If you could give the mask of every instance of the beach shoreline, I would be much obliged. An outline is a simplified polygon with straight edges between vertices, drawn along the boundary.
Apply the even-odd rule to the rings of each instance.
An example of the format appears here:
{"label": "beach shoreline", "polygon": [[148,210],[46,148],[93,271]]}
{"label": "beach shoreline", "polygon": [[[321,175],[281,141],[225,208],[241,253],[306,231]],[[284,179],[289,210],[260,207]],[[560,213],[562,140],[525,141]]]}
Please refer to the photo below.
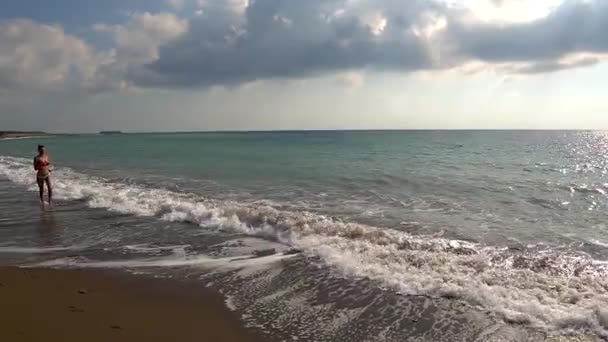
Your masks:
{"label": "beach shoreline", "polygon": [[0,300],[3,308],[0,315],[0,340],[17,342],[24,341],[141,341],[247,341],[258,342],[269,341],[257,333],[245,328],[235,313],[229,310],[220,294],[206,288],[199,283],[156,278],[107,271],[35,269],[11,267],[0,267]]}
{"label": "beach shoreline", "polygon": [[52,135],[45,132],[41,132],[11,131],[0,131],[0,140],[20,139],[33,138],[47,137]]}

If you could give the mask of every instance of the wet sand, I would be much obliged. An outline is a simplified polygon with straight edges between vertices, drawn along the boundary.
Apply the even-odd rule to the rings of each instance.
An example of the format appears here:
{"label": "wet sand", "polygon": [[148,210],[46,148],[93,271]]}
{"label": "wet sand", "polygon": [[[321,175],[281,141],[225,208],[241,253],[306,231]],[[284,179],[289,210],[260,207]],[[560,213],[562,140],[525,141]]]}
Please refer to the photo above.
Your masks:
{"label": "wet sand", "polygon": [[244,341],[261,342],[266,340],[243,327],[235,314],[226,308],[222,297],[199,284],[96,271],[53,270],[0,267],[0,341],[20,342],[25,341],[132,341]]}

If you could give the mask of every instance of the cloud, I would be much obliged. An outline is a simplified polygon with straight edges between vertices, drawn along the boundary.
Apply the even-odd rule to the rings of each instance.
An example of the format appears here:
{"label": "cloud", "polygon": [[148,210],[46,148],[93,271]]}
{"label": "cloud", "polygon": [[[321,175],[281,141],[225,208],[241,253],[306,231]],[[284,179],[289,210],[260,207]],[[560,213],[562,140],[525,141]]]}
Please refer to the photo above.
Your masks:
{"label": "cloud", "polygon": [[[602,60],[601,54],[608,51],[608,2],[597,0],[568,0],[545,17],[527,22],[491,22],[475,19],[470,9],[455,8],[439,1],[407,1],[386,0],[376,1],[319,0],[299,1],[269,0],[245,1],[238,0],[222,1],[202,0],[203,15],[191,20],[190,30],[178,39],[161,47],[159,58],[130,75],[134,83],[144,87],[189,87],[240,83],[262,79],[306,77],[324,73],[343,72],[351,70],[374,69],[402,72],[456,68],[471,61],[480,61],[508,73],[542,73],[592,65]],[[569,55],[587,52],[598,54],[596,58],[575,62],[563,62]],[[497,1],[494,5],[505,6],[505,1]]]}
{"label": "cloud", "polygon": [[101,32],[110,33],[114,39],[117,52],[131,61],[141,61],[148,62],[158,58],[158,47],[180,36],[188,30],[188,24],[187,20],[177,17],[174,13],[164,13],[152,14],[144,11],[144,13],[132,13],[127,23],[123,25],[113,25],[97,24],[93,26],[94,30]]}
{"label": "cloud", "polygon": [[201,9],[207,9],[212,11],[216,11],[218,10],[223,11],[227,11],[231,12],[235,14],[243,14],[250,4],[250,0],[197,0],[198,7]]}
{"label": "cloud", "polygon": [[185,6],[186,2],[186,0],[166,0],[167,5],[172,8],[179,11],[180,10]]}
{"label": "cloud", "polygon": [[594,65],[600,62],[600,58],[592,56],[586,56],[581,58],[558,60],[560,61],[544,61],[532,63],[521,66],[509,66],[509,73],[530,74],[537,74],[555,72],[559,71],[586,67]]}
{"label": "cloud", "polygon": [[558,60],[574,53],[608,53],[608,2],[601,0],[567,0],[549,15],[533,22],[506,24],[462,20],[462,17],[452,17],[448,24],[449,28],[446,32],[446,41],[453,41],[458,44],[459,52],[467,58],[477,59],[491,63],[516,62],[529,62],[554,63],[555,68],[546,68],[546,72],[559,69]]}
{"label": "cloud", "polygon": [[97,67],[107,62],[109,56],[97,53],[94,48],[81,39],[65,33],[59,25],[46,25],[23,19],[0,22],[0,91],[13,91],[23,89],[63,89],[67,87],[96,88],[100,80],[97,74]]}
{"label": "cloud", "polygon": [[127,22],[121,25],[94,24],[93,29],[98,33],[109,34],[114,43],[111,49],[100,50],[78,37],[66,33],[61,26],[38,23],[27,19],[17,19],[0,22],[0,91],[5,92],[27,91],[31,90],[42,91],[58,91],[62,90],[96,92],[125,88],[130,84],[129,77],[130,70],[140,68],[147,63],[155,61],[158,57],[158,50],[160,46],[180,36],[188,30],[188,21],[170,13],[131,13]]}
{"label": "cloud", "polygon": [[[58,25],[49,25],[23,19],[0,22],[0,89],[77,88],[95,92],[128,87],[157,88],[207,87],[217,85],[235,85],[270,79],[298,79],[327,74],[336,75],[346,84],[360,84],[363,79],[351,76],[376,70],[404,73],[419,71],[464,70],[491,68],[505,74],[536,74],[589,66],[602,62],[608,52],[608,2],[601,0],[567,0],[545,17],[525,22],[495,22],[477,19],[470,8],[454,6],[443,0],[310,0],[304,1],[265,0],[167,0],[173,8],[192,7],[196,14],[186,19],[173,13],[132,12],[123,24],[98,23],[92,26],[95,32],[111,37],[113,46],[101,51],[83,39],[67,33]],[[493,1],[497,7],[507,6],[507,1]]]}
{"label": "cloud", "polygon": [[416,0],[405,3],[398,1],[363,1],[323,0],[293,1],[275,0],[251,1],[241,15],[234,11],[233,5],[236,1],[223,2],[224,6],[214,5],[206,8],[201,16],[191,19],[189,31],[181,37],[161,47],[159,59],[147,65],[132,76],[135,83],[141,86],[176,87],[206,86],[217,84],[232,84],[264,79],[305,77],[323,73],[368,68],[390,69],[404,71],[433,68],[433,57],[425,38],[416,35],[412,30],[413,26],[421,23],[421,13],[434,11],[437,5],[425,0]]}
{"label": "cloud", "polygon": [[336,76],[336,80],[339,84],[344,85],[351,87],[359,87],[363,85],[365,80],[363,75],[361,72],[351,71],[347,71],[349,72],[344,72],[339,74]]}
{"label": "cloud", "polygon": [[178,17],[172,13],[160,13],[154,14],[145,12],[130,14],[129,19],[124,25],[113,25],[97,24],[93,26],[94,30],[100,33],[110,34],[114,41],[113,56],[113,62],[100,67],[99,73],[112,80],[123,88],[133,85],[128,76],[132,73],[137,73],[139,69],[147,63],[157,60],[159,56],[159,47],[187,32],[188,28],[188,21]]}
{"label": "cloud", "polygon": [[501,7],[507,4],[510,4],[515,3],[520,4],[526,2],[535,1],[533,0],[489,0],[491,4],[492,4],[497,7]]}

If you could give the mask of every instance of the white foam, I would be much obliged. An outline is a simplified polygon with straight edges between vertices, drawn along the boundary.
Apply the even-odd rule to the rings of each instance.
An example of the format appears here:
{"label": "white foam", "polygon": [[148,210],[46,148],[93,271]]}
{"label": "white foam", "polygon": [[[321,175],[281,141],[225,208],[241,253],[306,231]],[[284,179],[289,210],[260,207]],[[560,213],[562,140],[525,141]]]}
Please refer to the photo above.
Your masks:
{"label": "white foam", "polygon": [[177,254],[166,257],[133,259],[125,260],[99,261],[93,261],[76,257],[60,258],[27,265],[27,267],[57,267],[80,268],[124,268],[128,269],[147,268],[179,267],[186,266],[203,266],[208,269],[219,268],[223,270],[238,269],[246,269],[255,271],[281,260],[292,257],[292,255],[276,255],[265,257],[245,256],[241,257],[221,258],[214,258],[204,255],[195,255],[185,256]]}
{"label": "white foam", "polygon": [[125,249],[124,250],[136,252],[146,253],[163,252],[170,251],[175,254],[179,253],[185,255],[185,250],[191,246],[189,245],[181,245],[159,246],[154,246],[147,244],[139,244],[137,245],[127,245],[121,248]]}
{"label": "white foam", "polygon": [[49,138],[53,136],[48,135],[46,136],[30,136],[12,137],[0,138],[0,141],[13,140],[32,139],[37,138],[35,139]]}
{"label": "white foam", "polygon": [[[590,329],[603,336],[607,336],[605,313],[600,308],[608,306],[608,267],[605,262],[594,260],[586,255],[560,253],[552,251],[514,251],[429,236],[415,236],[399,231],[372,227],[354,223],[344,223],[312,213],[281,211],[262,204],[244,204],[228,201],[216,201],[193,195],[108,182],[103,179],[86,176],[67,169],[59,169],[54,173],[57,199],[85,199],[90,207],[106,208],[111,211],[144,216],[155,216],[162,220],[192,222],[207,230],[231,230],[272,239],[297,248],[309,255],[321,258],[324,262],[343,274],[374,279],[383,285],[407,294],[461,298],[472,304],[501,315],[505,320],[551,329]],[[109,267],[150,267],[157,266],[214,265],[219,260],[206,257],[181,257],[87,264],[82,266]],[[35,189],[29,160],[0,156],[0,174],[15,182]],[[229,261],[233,265],[260,264],[276,261],[285,256],[275,255],[263,258]]]}
{"label": "white foam", "polygon": [[235,301],[233,297],[229,295],[224,295],[225,299],[225,303],[226,307],[230,309],[232,311],[237,311],[238,307],[234,304]]}
{"label": "white foam", "polygon": [[75,247],[77,246],[69,247],[50,247],[46,248],[40,247],[31,247],[9,246],[2,246],[0,249],[0,254],[40,254],[57,252],[64,251],[83,249],[83,247]]}
{"label": "white foam", "polygon": [[589,239],[588,242],[595,245],[602,247],[608,248],[608,243],[595,239]]}
{"label": "white foam", "polygon": [[212,266],[218,263],[218,260],[210,258],[206,256],[194,256],[196,257],[182,258],[176,257],[156,258],[104,261],[95,261],[83,260],[79,258],[61,258],[28,265],[30,267],[66,267],[89,268],[141,268],[164,267],[192,266],[209,264],[207,265]]}
{"label": "white foam", "polygon": [[40,267],[48,267],[61,268],[65,267],[70,268],[145,268],[169,266],[193,265],[197,262],[193,260],[186,262],[179,262],[172,260],[124,260],[102,261],[97,261],[83,260],[79,258],[59,258],[26,265],[24,267],[31,267],[35,268]]}
{"label": "white foam", "polygon": [[257,253],[264,251],[270,251],[274,250],[275,253],[270,254],[279,254],[285,252],[290,248],[284,244],[272,242],[254,237],[250,238],[243,238],[228,240],[210,247],[211,248],[216,250],[215,254],[224,257],[236,257],[246,255],[254,255]]}

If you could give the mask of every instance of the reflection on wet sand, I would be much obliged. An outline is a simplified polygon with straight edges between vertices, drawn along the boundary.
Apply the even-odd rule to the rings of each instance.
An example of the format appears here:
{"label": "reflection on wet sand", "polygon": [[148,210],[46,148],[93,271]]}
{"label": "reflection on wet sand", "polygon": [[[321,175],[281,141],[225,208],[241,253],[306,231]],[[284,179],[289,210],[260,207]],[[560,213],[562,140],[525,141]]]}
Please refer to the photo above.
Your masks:
{"label": "reflection on wet sand", "polygon": [[40,223],[36,231],[39,244],[39,247],[51,247],[60,244],[61,240],[62,225],[58,223],[52,211],[43,211],[40,215]]}

